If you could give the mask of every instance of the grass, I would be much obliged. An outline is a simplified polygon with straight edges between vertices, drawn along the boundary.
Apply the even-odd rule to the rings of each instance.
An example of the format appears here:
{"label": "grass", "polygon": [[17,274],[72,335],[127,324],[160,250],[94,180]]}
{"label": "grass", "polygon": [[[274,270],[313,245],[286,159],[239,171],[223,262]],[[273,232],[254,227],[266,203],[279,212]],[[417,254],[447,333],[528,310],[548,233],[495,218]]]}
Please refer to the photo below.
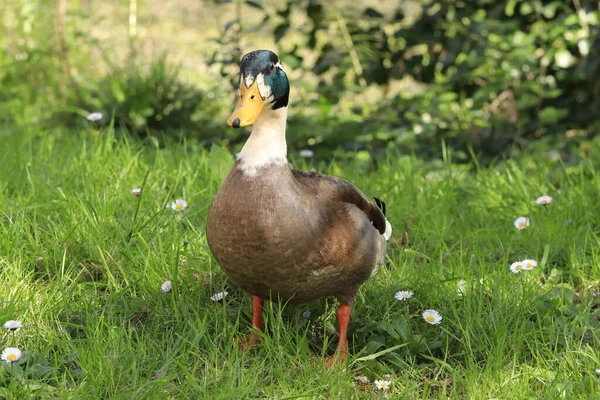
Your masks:
{"label": "grass", "polygon": [[[208,209],[234,158],[218,146],[209,152],[192,143],[169,143],[160,149],[152,140],[141,143],[107,129],[100,132],[85,130],[50,136],[35,132],[17,132],[0,142],[0,280],[0,322],[16,318],[25,324],[18,332],[0,332],[0,346],[17,346],[26,353],[17,364],[0,363],[0,398],[207,398],[214,399],[259,398],[289,399],[304,398],[595,398],[599,389],[600,352],[598,348],[600,256],[600,179],[596,165],[586,158],[573,165],[558,163],[541,154],[527,154],[486,169],[451,164],[448,153],[442,162],[429,164],[391,152],[376,171],[365,172],[364,163],[321,165],[317,169],[350,179],[368,195],[384,198],[396,234],[390,243],[388,266],[363,286],[353,308],[350,328],[352,357],[347,368],[327,369],[322,360],[336,345],[335,301],[328,300],[297,307],[267,303],[265,315],[268,332],[262,346],[252,352],[237,353],[231,340],[250,329],[251,297],[230,284],[210,255],[203,232]],[[371,382],[361,391],[357,376],[393,381],[389,393],[377,392]],[[525,258],[538,260],[538,268],[515,275],[509,271],[510,263]],[[439,326],[428,325],[419,315],[430,307],[439,311],[444,319]],[[166,207],[177,198],[185,198],[190,206],[180,214]],[[521,232],[512,223],[518,216],[529,216],[532,225]],[[413,290],[416,296],[402,303],[393,298],[397,290]],[[544,209],[533,202],[541,194],[551,195],[555,201]],[[222,302],[212,302],[209,297],[224,289],[231,294]],[[174,284],[170,294],[159,290],[166,279]],[[404,224],[409,228],[406,247],[401,241]],[[140,198],[129,194],[133,187],[143,187]],[[456,289],[460,280],[466,281],[462,295]],[[310,168],[303,160],[292,159],[295,164]]]}

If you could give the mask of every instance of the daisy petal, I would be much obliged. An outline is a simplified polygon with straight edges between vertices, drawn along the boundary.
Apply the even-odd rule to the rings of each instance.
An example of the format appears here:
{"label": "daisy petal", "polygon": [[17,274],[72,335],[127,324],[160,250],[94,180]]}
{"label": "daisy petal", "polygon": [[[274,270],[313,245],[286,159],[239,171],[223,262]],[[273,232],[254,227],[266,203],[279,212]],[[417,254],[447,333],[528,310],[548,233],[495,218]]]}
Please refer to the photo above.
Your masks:
{"label": "daisy petal", "polygon": [[537,265],[537,261],[531,259],[527,259],[522,261],[521,261],[524,270],[533,270]]}
{"label": "daisy petal", "polygon": [[163,293],[167,293],[171,291],[172,289],[172,284],[170,280],[166,280],[161,286],[161,290]]}
{"label": "daisy petal", "polygon": [[10,320],[6,322],[5,321],[4,328],[5,328],[11,331],[15,331],[21,328],[22,324],[20,321],[16,320]]}
{"label": "daisy petal", "polygon": [[523,263],[520,261],[516,262],[515,262],[510,265],[510,271],[516,274],[521,272],[521,271],[525,269]]}
{"label": "daisy petal", "polygon": [[551,203],[552,203],[553,199],[552,197],[546,195],[542,195],[544,196],[541,196],[536,199],[536,204],[543,206],[545,206]]}
{"label": "daisy petal", "polygon": [[375,380],[374,383],[378,390],[389,390],[391,385],[391,381],[383,380]]}
{"label": "daisy petal", "polygon": [[21,357],[22,353],[18,348],[12,348],[10,347],[3,350],[0,356],[1,359],[6,362],[11,363],[16,361]]}
{"label": "daisy petal", "polygon": [[187,202],[183,199],[177,199],[177,200],[172,203],[171,203],[170,207],[174,210],[179,212],[185,210],[187,207]]}
{"label": "daisy petal", "polygon": [[300,157],[306,158],[310,158],[313,157],[314,153],[312,150],[306,149],[302,149],[304,150],[300,150],[299,153]]}
{"label": "daisy petal", "polygon": [[414,294],[414,292],[410,291],[399,291],[395,294],[395,298],[400,301],[406,300],[412,298]]}
{"label": "daisy petal", "polygon": [[440,315],[438,311],[431,309],[427,310],[425,310],[422,315],[423,319],[430,324],[435,325],[436,325],[440,324],[442,320],[442,316]]}
{"label": "daisy petal", "polygon": [[525,217],[519,217],[514,221],[514,225],[518,230],[522,230],[526,228],[530,225],[529,219]]}
{"label": "daisy petal", "polygon": [[98,121],[102,119],[103,117],[102,113],[96,112],[95,113],[91,113],[85,118],[89,121]]}
{"label": "daisy petal", "polygon": [[210,297],[211,300],[215,302],[217,302],[223,300],[228,294],[228,292],[226,291],[221,291],[223,292],[219,292]]}

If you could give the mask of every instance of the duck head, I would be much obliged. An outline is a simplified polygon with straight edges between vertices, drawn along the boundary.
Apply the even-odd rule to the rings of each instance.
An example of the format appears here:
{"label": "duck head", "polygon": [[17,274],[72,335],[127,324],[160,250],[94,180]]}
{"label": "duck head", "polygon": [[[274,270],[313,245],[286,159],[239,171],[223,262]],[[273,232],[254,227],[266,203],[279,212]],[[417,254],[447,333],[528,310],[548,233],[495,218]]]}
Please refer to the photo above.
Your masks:
{"label": "duck head", "polygon": [[258,50],[245,54],[241,60],[240,73],[240,80],[237,104],[232,114],[227,121],[228,125],[235,128],[247,126],[254,124],[262,112],[279,109],[288,105],[290,85],[287,76],[283,69],[278,56],[269,50]]}

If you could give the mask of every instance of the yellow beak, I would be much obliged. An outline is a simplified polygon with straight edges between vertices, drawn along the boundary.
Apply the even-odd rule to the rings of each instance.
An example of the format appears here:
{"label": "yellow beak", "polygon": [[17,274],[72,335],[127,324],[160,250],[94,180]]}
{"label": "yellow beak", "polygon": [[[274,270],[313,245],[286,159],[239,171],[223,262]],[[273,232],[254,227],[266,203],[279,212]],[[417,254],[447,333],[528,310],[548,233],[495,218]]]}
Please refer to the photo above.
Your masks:
{"label": "yellow beak", "polygon": [[227,121],[227,124],[232,127],[237,128],[251,125],[255,122],[262,110],[265,104],[260,94],[256,81],[247,89],[243,81],[240,84],[240,97],[232,114]]}

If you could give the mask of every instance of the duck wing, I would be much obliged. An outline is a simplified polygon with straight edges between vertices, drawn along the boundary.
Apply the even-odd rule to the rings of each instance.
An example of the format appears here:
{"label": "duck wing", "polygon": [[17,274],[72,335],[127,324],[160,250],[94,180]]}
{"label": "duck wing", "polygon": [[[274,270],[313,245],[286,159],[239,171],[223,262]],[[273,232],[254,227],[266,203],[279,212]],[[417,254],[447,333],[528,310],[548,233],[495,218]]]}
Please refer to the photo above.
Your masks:
{"label": "duck wing", "polygon": [[355,186],[347,180],[337,177],[321,174],[313,171],[309,171],[292,170],[292,174],[298,183],[303,186],[303,189],[316,196],[328,202],[337,203],[347,203],[352,204],[364,213],[368,219],[372,222],[374,227],[383,235],[386,230],[385,203],[375,197],[376,203],[374,203]]}

